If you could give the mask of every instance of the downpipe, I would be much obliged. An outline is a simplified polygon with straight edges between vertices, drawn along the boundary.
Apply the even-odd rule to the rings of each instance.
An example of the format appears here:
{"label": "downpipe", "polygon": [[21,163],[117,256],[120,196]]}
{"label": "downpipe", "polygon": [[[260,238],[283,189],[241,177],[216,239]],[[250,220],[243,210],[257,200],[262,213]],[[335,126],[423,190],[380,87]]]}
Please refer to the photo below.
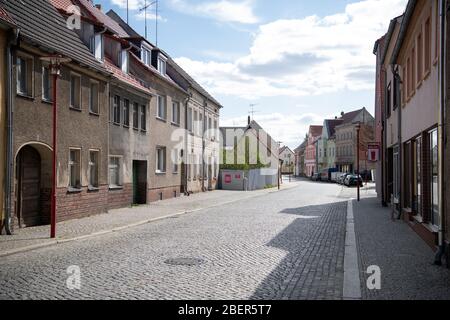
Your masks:
{"label": "downpipe", "polygon": [[13,178],[12,176],[14,164],[13,149],[13,107],[12,80],[12,69],[13,65],[12,58],[12,49],[17,43],[19,35],[19,30],[14,28],[8,40],[6,52],[7,81],[7,143],[6,147],[7,151],[7,159],[5,186],[6,192],[5,207],[6,205],[5,226],[6,235],[12,235],[13,233],[12,201],[12,186]]}
{"label": "downpipe", "polygon": [[[446,5],[447,0],[439,0],[440,10],[440,14],[440,66],[439,75],[440,79],[439,83],[440,97],[440,107],[439,122],[440,130],[439,143],[440,145],[438,149],[440,157],[439,166],[439,190],[439,200],[440,222],[438,237],[439,244],[439,248],[436,254],[434,264],[440,266],[442,265],[442,259],[446,256],[445,239],[445,234],[444,236],[445,229],[444,206],[444,171],[443,171],[445,163],[444,154],[446,127],[446,71],[446,45],[445,41],[446,37],[446,14],[448,9]],[[448,265],[448,255],[446,258]]]}

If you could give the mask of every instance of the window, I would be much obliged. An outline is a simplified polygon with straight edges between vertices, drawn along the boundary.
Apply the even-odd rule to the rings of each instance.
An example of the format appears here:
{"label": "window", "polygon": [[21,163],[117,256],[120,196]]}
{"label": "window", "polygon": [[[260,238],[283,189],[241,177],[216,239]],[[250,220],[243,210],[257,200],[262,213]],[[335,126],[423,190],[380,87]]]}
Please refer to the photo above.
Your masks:
{"label": "window", "polygon": [[52,76],[51,75],[49,66],[43,66],[42,71],[42,98],[43,100],[48,102],[52,102],[53,86]]}
{"label": "window", "polygon": [[435,17],[435,55],[434,59],[435,59],[434,63],[437,63],[439,56],[440,52],[440,18],[439,7],[437,4],[436,8]]}
{"label": "window", "polygon": [[34,59],[22,56],[17,56],[17,93],[23,95],[30,97],[33,97],[32,78],[33,64],[33,60]]}
{"label": "window", "polygon": [[120,97],[116,95],[113,99],[113,123],[121,125],[120,124],[120,116],[121,118],[120,111],[120,105],[121,101]]}
{"label": "window", "polygon": [[393,96],[393,108],[395,111],[400,104],[401,98],[400,87],[401,89],[401,82],[400,78],[398,74],[395,74],[394,77],[394,85],[392,94]]}
{"label": "window", "polygon": [[402,105],[407,99],[407,68],[406,64],[405,64],[402,71]]}
{"label": "window", "polygon": [[411,88],[413,95],[415,91],[416,77],[416,54],[415,47],[412,48],[411,61]]}
{"label": "window", "polygon": [[385,102],[386,106],[386,116],[388,119],[391,115],[391,83],[389,83],[388,87],[387,85],[386,96]]}
{"label": "window", "polygon": [[412,79],[411,75],[412,75],[411,63],[411,59],[409,57],[407,60],[407,96],[409,99],[412,93]]}
{"label": "window", "polygon": [[156,173],[165,173],[166,171],[166,148],[164,147],[157,147],[156,169]]}
{"label": "window", "polygon": [[124,73],[128,73],[128,54],[127,50],[122,50],[121,53],[120,57],[122,58],[120,60],[121,64],[121,68]]}
{"label": "window", "polygon": [[418,47],[417,56],[417,81],[418,85],[421,81],[423,76],[423,41],[422,34],[421,32],[418,36],[417,41],[417,49]]}
{"label": "window", "polygon": [[198,134],[198,113],[195,109],[194,112],[194,116],[193,129],[195,134]]}
{"label": "window", "polygon": [[422,172],[421,167],[421,163],[422,155],[421,157],[422,145],[422,138],[420,137],[415,140],[414,147],[415,162],[414,179],[414,184],[413,209],[416,214],[422,217],[422,181],[421,174]]}
{"label": "window", "polygon": [[75,74],[71,74],[70,81],[70,107],[73,108],[77,109],[81,109],[81,78],[80,76]]}
{"label": "window", "polygon": [[109,179],[110,187],[119,187],[122,185],[121,178],[121,166],[122,158],[117,156],[111,156],[109,160]]}
{"label": "window", "polygon": [[173,102],[172,105],[172,123],[178,125],[180,125],[180,103],[178,102]]}
{"label": "window", "polygon": [[425,51],[424,55],[425,61],[424,66],[425,70],[424,70],[426,74],[430,71],[431,65],[431,25],[430,18],[428,18],[425,23],[425,33],[424,37],[425,43]]}
{"label": "window", "polygon": [[193,112],[192,108],[188,108],[187,117],[187,130],[192,133],[193,129],[192,123],[193,119]]}
{"label": "window", "polygon": [[98,179],[99,173],[99,151],[94,150],[90,150],[92,151],[89,151],[89,187],[92,188],[98,188],[99,186],[99,177]]}
{"label": "window", "polygon": [[137,130],[139,129],[139,107],[138,103],[134,103],[133,106],[133,128]]}
{"label": "window", "polygon": [[81,150],[79,149],[70,149],[69,160],[69,188],[78,189],[81,187],[80,167],[81,159]]}
{"label": "window", "polygon": [[125,127],[129,127],[130,125],[130,102],[128,99],[124,99],[123,108],[123,124]]}
{"label": "window", "polygon": [[218,124],[217,120],[214,120],[214,131],[213,140],[216,140],[218,133]]}
{"label": "window", "polygon": [[91,81],[90,86],[90,93],[89,106],[89,110],[90,112],[95,114],[99,114],[99,85],[97,82]]}
{"label": "window", "polygon": [[142,48],[141,55],[141,59],[147,66],[151,66],[151,50],[150,50],[146,48]]}
{"label": "window", "polygon": [[430,170],[431,174],[431,178],[430,182],[431,184],[430,188],[431,192],[431,217],[430,222],[434,225],[439,225],[439,174],[438,151],[438,133],[437,128],[429,133],[430,141],[430,148],[429,153],[430,151],[431,166]]}
{"label": "window", "polygon": [[173,173],[175,174],[179,172],[179,153],[178,149],[174,149],[173,152],[172,158],[173,164]]}
{"label": "window", "polygon": [[204,121],[203,114],[201,113],[199,113],[200,118],[199,119],[199,133],[198,131],[199,136],[203,136],[204,130]]}
{"label": "window", "polygon": [[157,99],[157,116],[159,119],[166,120],[166,97],[160,96],[158,96]]}
{"label": "window", "polygon": [[166,60],[164,58],[160,57],[158,57],[157,67],[159,72],[164,75],[166,74]]}
{"label": "window", "polygon": [[146,121],[146,105],[141,105],[140,112],[141,129],[142,131],[146,131],[147,130]]}
{"label": "window", "polygon": [[212,118],[209,117],[208,120],[208,128],[207,126],[208,134],[208,138],[211,138],[212,136],[211,132],[212,126]]}
{"label": "window", "polygon": [[103,59],[103,51],[104,53],[103,46],[103,35],[101,34],[95,34],[91,39],[91,51],[94,55],[97,60],[102,61]]}

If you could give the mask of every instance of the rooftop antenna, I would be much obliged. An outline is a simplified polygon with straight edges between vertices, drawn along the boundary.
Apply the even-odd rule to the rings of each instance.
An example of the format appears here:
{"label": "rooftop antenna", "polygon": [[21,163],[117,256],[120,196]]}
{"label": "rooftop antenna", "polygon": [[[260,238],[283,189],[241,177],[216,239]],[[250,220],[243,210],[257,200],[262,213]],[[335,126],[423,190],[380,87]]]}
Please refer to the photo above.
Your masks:
{"label": "rooftop antenna", "polygon": [[127,24],[129,24],[129,0],[127,0],[126,4],[127,8]]}
{"label": "rooftop antenna", "polygon": [[148,0],[145,0],[144,5],[144,7],[140,8],[139,11],[140,12],[144,11],[145,29],[145,38],[148,39],[148,34],[147,29],[148,31],[147,24],[147,9],[151,6],[155,4],[157,5],[158,4],[158,0],[156,0],[148,4]]}
{"label": "rooftop antenna", "polygon": [[156,46],[158,46],[158,18],[159,4],[159,0],[156,0],[156,9],[155,22],[156,26],[155,31],[155,38]]}
{"label": "rooftop antenna", "polygon": [[254,114],[259,112],[255,110],[254,107],[258,105],[256,104],[250,104],[251,111],[249,111],[249,116],[250,114],[253,121],[254,119]]}

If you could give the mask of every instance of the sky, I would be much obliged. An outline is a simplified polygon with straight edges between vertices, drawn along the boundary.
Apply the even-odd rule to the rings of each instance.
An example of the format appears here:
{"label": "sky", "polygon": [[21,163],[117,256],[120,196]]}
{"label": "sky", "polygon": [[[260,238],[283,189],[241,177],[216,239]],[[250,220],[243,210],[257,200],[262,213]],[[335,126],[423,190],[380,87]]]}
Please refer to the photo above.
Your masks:
{"label": "sky", "polygon": [[[386,33],[391,19],[404,12],[408,0],[275,0],[159,0],[158,15],[154,4],[149,7],[147,14],[148,39],[156,44],[156,21],[158,26],[158,45],[168,53],[224,106],[221,113],[221,126],[244,126],[252,109],[254,118],[274,139],[294,149],[302,143],[310,125],[322,125],[324,119],[338,117],[342,111],[347,112],[364,107],[374,114],[375,67],[374,42]],[[145,0],[129,0],[129,24],[144,36],[145,32],[144,14],[138,10],[145,4]],[[126,0],[93,0],[103,6],[105,12],[111,8],[126,20]],[[151,5],[155,0],[146,0]]]}

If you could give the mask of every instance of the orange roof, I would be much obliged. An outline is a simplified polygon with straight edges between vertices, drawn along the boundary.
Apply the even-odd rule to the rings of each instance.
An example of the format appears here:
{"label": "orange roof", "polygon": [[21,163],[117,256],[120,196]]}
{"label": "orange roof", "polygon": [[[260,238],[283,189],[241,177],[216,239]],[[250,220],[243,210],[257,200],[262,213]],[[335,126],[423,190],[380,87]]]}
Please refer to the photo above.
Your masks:
{"label": "orange roof", "polygon": [[323,127],[324,126],[316,126],[312,125],[311,127],[310,125],[310,134],[313,136],[318,136],[322,135]]}
{"label": "orange roof", "polygon": [[125,73],[112,62],[109,58],[105,58],[105,63],[104,65],[107,70],[113,73],[113,76],[117,79],[123,82],[132,86],[137,89],[146,93],[150,95],[153,95],[150,89],[146,87],[137,79]]}

